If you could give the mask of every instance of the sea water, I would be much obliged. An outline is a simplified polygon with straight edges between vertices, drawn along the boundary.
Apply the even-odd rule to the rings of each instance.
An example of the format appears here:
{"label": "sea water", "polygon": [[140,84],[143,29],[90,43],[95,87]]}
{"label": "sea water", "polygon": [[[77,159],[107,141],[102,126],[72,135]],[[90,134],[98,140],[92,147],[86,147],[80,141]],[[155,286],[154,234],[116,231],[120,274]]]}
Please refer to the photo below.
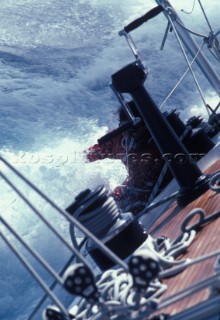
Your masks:
{"label": "sea water", "polygon": [[[118,127],[118,102],[109,86],[111,75],[126,64],[135,60],[124,39],[117,36],[122,27],[154,6],[155,1],[133,0],[70,0],[8,0],[1,3],[0,19],[0,135],[1,155],[35,184],[63,209],[71,203],[79,192],[103,184],[110,190],[126,178],[127,173],[121,162],[108,160],[91,163],[86,163],[85,150],[109,130]],[[160,46],[167,23],[162,14],[132,33],[145,63],[149,70],[146,86],[156,102],[159,106],[186,69],[186,64],[180,53],[173,33],[169,34],[164,50],[160,52]],[[6,221],[58,271],[71,254],[39,220],[10,187],[1,178],[1,215]],[[0,263],[0,320],[26,320],[36,304],[43,292],[2,239],[0,245],[1,254]],[[179,109],[184,119],[196,114],[206,117],[206,112],[192,80],[188,74],[182,85],[165,105],[164,110]],[[62,233],[69,242],[68,223],[45,202],[1,163],[1,170]],[[192,16],[185,14],[179,10],[191,11],[193,3],[189,1],[171,1],[182,17],[197,31],[208,33],[208,28],[197,3]],[[51,283],[52,279],[10,233],[5,227],[1,226],[1,231],[13,244],[33,265],[47,283]],[[211,3],[206,0],[204,4],[213,27],[217,29],[219,18],[216,8],[220,6],[216,0]],[[212,90],[207,82],[196,68],[204,94],[210,104],[215,106],[217,101]],[[58,293],[67,305],[72,299],[59,289]],[[41,310],[35,319],[40,319]]]}

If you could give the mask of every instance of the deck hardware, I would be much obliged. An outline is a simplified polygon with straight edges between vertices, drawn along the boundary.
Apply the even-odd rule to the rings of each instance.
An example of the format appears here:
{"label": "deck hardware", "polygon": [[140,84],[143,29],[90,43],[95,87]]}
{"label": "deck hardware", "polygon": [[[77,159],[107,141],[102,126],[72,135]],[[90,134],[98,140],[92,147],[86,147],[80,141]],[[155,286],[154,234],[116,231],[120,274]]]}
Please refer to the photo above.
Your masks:
{"label": "deck hardware", "polygon": [[82,296],[83,297],[90,303],[98,302],[99,298],[99,294],[98,291],[92,271],[86,266],[80,263],[74,265],[69,267],[66,271],[64,275],[64,285],[67,291],[78,296]]}
{"label": "deck hardware", "polygon": [[62,314],[58,307],[54,305],[49,305],[44,311],[42,317],[43,315],[43,320],[71,320],[75,319],[75,317],[69,314],[69,316],[67,317]]}
{"label": "deck hardware", "polygon": [[141,292],[143,291],[145,292],[147,287],[148,287],[150,282],[154,280],[158,275],[160,270],[160,266],[158,257],[151,252],[149,251],[139,251],[139,252],[133,255],[130,259],[128,265],[129,265],[129,269],[133,277],[133,284],[136,289]]}
{"label": "deck hardware", "polygon": [[[193,162],[189,153],[160,111],[148,92],[144,86],[144,83],[146,79],[146,74],[136,61],[127,65],[112,75],[112,83],[117,90],[122,94],[127,93],[131,95],[140,113],[147,128],[150,132],[156,143],[162,155],[171,154],[174,160],[170,161],[166,161],[169,168],[179,186],[179,192],[177,196],[177,201],[180,206],[184,206],[194,200],[203,193],[208,190],[209,186],[208,184],[209,178],[203,174],[197,165]],[[178,162],[174,156],[179,154],[185,154],[186,159],[185,163]]]}
{"label": "deck hardware", "polygon": [[[220,217],[220,211],[218,211],[208,216],[206,216],[206,214],[204,210],[200,208],[195,208],[197,209],[192,210],[187,217],[186,217],[181,226],[181,230],[184,234],[184,232],[188,232],[192,230],[198,230],[202,227],[208,223],[209,223]],[[189,226],[188,227],[188,223],[196,216],[198,216],[198,217],[197,221],[193,224]]]}

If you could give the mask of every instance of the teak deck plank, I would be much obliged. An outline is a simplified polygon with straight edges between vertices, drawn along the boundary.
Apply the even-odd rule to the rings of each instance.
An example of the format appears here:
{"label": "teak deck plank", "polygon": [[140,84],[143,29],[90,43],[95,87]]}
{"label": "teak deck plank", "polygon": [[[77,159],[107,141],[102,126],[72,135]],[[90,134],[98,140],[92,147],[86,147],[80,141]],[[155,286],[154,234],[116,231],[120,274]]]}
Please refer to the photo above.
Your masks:
{"label": "teak deck plank", "polygon": [[[191,211],[195,208],[201,208],[206,212],[206,216],[210,215],[215,212],[220,210],[220,193],[217,193],[209,189],[208,191],[191,203],[187,205],[184,209],[179,208],[176,202],[173,202],[169,209],[155,222],[148,232],[155,237],[162,236],[166,236],[174,240],[181,232],[180,226],[182,222]],[[207,278],[215,273],[214,266],[216,258],[212,258],[187,268],[186,270],[171,278],[162,281],[167,284],[168,288],[165,294],[161,296],[161,299],[177,293],[178,292],[186,288]],[[198,231],[195,239],[185,254],[180,257],[183,258],[195,258],[206,254],[216,250],[220,250],[220,218],[219,218],[208,224]],[[208,298],[211,293],[210,289],[206,289],[180,301],[160,311],[162,313],[175,314],[194,306]],[[220,169],[220,160],[218,160],[208,168],[204,173],[213,173]],[[172,216],[172,220],[168,218]],[[193,223],[193,219],[190,223]]]}

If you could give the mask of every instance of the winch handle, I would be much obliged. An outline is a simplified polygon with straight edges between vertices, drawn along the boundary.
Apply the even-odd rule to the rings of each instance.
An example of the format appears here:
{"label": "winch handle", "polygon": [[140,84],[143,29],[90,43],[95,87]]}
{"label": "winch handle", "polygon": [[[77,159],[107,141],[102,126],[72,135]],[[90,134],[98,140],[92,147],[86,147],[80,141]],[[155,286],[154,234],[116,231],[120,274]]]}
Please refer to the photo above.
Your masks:
{"label": "winch handle", "polygon": [[153,18],[163,11],[165,9],[160,5],[156,7],[155,7],[149,11],[144,15],[139,18],[138,18],[126,26],[125,25],[123,32],[124,30],[127,34],[128,33],[136,29],[142,25],[144,23]]}

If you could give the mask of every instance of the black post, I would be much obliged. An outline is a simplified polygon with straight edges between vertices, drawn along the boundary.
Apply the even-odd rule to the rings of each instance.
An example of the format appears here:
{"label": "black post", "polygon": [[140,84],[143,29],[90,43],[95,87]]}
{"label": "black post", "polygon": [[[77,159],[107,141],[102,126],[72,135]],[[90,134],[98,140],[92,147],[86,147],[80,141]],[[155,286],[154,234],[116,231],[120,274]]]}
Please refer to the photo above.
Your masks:
{"label": "black post", "polygon": [[164,117],[148,93],[144,86],[144,82],[146,78],[146,74],[143,68],[136,61],[126,66],[114,74],[112,76],[112,85],[121,93],[129,93],[132,97],[147,127],[155,141],[162,155],[166,161],[171,171],[179,186],[178,203],[180,205],[184,205],[192,201],[208,189],[208,178],[201,171],[195,163],[189,153],[176,134],[170,125]]}

